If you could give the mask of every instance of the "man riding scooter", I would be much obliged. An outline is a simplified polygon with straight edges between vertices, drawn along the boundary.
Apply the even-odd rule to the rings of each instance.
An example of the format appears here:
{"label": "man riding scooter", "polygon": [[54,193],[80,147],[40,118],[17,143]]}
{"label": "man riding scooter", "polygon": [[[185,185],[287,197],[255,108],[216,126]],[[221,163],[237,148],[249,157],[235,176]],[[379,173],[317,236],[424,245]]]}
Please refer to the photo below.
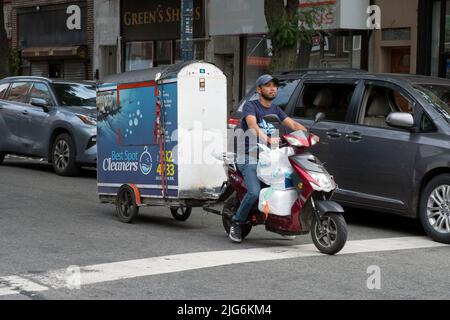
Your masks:
{"label": "man riding scooter", "polygon": [[[280,138],[275,136],[277,129],[274,125],[265,121],[264,117],[268,115],[277,115],[284,126],[294,131],[308,131],[305,127],[287,116],[285,112],[279,107],[273,103],[277,96],[278,91],[279,81],[270,75],[263,75],[256,82],[256,91],[259,95],[259,99],[254,101],[248,101],[243,108],[243,116],[241,120],[241,128],[244,132],[248,132],[256,138],[254,139],[245,139],[244,150],[238,150],[237,165],[244,178],[248,190],[236,214],[233,218],[233,222],[231,226],[229,236],[232,241],[238,243],[242,243],[242,230],[241,226],[245,223],[251,210],[257,202],[261,191],[261,183],[257,175],[258,153],[258,144],[261,143],[274,147],[278,146],[280,142]],[[319,143],[319,138],[314,135],[314,139]]]}

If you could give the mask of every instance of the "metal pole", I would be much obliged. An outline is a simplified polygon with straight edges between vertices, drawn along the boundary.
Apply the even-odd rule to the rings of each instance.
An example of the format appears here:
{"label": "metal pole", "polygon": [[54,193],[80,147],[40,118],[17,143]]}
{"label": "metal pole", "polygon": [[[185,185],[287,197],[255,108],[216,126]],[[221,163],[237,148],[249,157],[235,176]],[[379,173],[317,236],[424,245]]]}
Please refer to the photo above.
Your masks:
{"label": "metal pole", "polygon": [[182,61],[188,61],[193,60],[193,15],[194,7],[193,0],[181,0],[181,10],[182,14],[181,25],[181,39]]}

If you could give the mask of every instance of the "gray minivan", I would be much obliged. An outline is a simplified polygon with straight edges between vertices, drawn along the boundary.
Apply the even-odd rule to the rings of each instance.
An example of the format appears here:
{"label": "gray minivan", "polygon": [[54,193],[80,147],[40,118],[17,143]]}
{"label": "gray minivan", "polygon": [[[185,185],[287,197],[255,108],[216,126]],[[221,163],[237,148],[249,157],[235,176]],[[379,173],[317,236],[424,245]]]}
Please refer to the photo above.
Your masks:
{"label": "gray minivan", "polygon": [[[314,133],[321,137],[321,142],[310,151],[324,162],[340,187],[333,198],[347,206],[387,212],[420,219],[427,234],[436,241],[450,243],[450,80],[412,75],[374,74],[351,70],[316,70],[312,71],[294,71],[277,75],[281,82],[279,96],[275,102],[283,108],[287,114],[306,126],[310,127],[316,114],[323,111],[327,118],[314,128]],[[252,89],[237,108],[229,121],[229,125],[236,125],[246,101],[259,98]]]}
{"label": "gray minivan", "polygon": [[13,77],[0,80],[0,165],[7,154],[45,158],[53,165],[54,170],[58,175],[67,176],[77,175],[81,166],[95,166],[97,157],[96,132],[96,84],[92,82],[81,82],[58,80],[52,80],[40,77]]}

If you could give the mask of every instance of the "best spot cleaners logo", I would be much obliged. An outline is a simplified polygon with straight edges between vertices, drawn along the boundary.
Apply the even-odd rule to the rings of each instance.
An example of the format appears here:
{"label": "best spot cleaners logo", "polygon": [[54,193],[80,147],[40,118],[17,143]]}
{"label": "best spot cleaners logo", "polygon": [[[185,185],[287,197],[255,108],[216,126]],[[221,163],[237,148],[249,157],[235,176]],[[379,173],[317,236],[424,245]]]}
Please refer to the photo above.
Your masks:
{"label": "best spot cleaners logo", "polygon": [[139,152],[130,152],[126,151],[122,152],[118,152],[112,151],[111,157],[104,159],[103,164],[103,170],[111,172],[136,172],[139,170],[145,175],[149,175],[152,170],[152,159],[151,155],[148,151],[148,149],[146,146],[143,153],[139,156]]}
{"label": "best spot cleaners logo", "polygon": [[152,169],[152,159],[151,155],[148,151],[148,148],[146,147],[145,146],[144,151],[141,155],[139,162],[140,169],[143,174],[146,175],[150,174],[150,173]]}

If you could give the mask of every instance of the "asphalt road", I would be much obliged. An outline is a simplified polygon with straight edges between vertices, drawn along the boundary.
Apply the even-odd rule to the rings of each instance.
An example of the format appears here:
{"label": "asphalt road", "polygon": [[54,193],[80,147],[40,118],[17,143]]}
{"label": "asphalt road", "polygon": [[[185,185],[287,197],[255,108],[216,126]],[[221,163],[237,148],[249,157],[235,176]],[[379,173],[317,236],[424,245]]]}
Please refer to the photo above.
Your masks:
{"label": "asphalt road", "polygon": [[[233,244],[226,237],[220,218],[197,209],[186,223],[174,222],[167,208],[143,208],[137,223],[130,225],[122,224],[116,219],[114,206],[100,204],[96,192],[96,171],[86,170],[78,178],[63,178],[55,175],[49,165],[35,160],[7,159],[0,169],[0,299],[170,299],[217,299],[221,300],[244,299],[248,300],[283,299],[450,299],[450,251],[448,246],[435,246],[428,241],[418,221],[374,212],[351,210],[345,215],[349,228],[349,248],[354,251],[333,257],[317,255],[306,250],[311,242],[310,236],[302,236],[292,241],[264,231],[262,227],[255,229],[242,245]],[[71,266],[95,266],[101,271],[92,283],[77,288],[50,285],[44,281],[56,270],[66,270]],[[379,271],[375,288],[367,285],[374,265]],[[390,238],[401,238],[396,243],[404,249],[390,251]],[[227,261],[222,257],[230,257],[231,264],[220,262],[209,268],[212,259]],[[167,271],[178,263],[185,264],[183,271]],[[369,243],[379,243],[374,249],[367,250],[365,240],[377,240]],[[264,255],[272,249],[276,258],[265,260]],[[26,282],[23,286],[15,285],[11,278]],[[294,252],[295,257],[286,258],[286,252]],[[159,260],[139,261],[157,257],[166,257]],[[419,245],[407,246],[417,238]],[[140,260],[134,264],[128,261]]]}

